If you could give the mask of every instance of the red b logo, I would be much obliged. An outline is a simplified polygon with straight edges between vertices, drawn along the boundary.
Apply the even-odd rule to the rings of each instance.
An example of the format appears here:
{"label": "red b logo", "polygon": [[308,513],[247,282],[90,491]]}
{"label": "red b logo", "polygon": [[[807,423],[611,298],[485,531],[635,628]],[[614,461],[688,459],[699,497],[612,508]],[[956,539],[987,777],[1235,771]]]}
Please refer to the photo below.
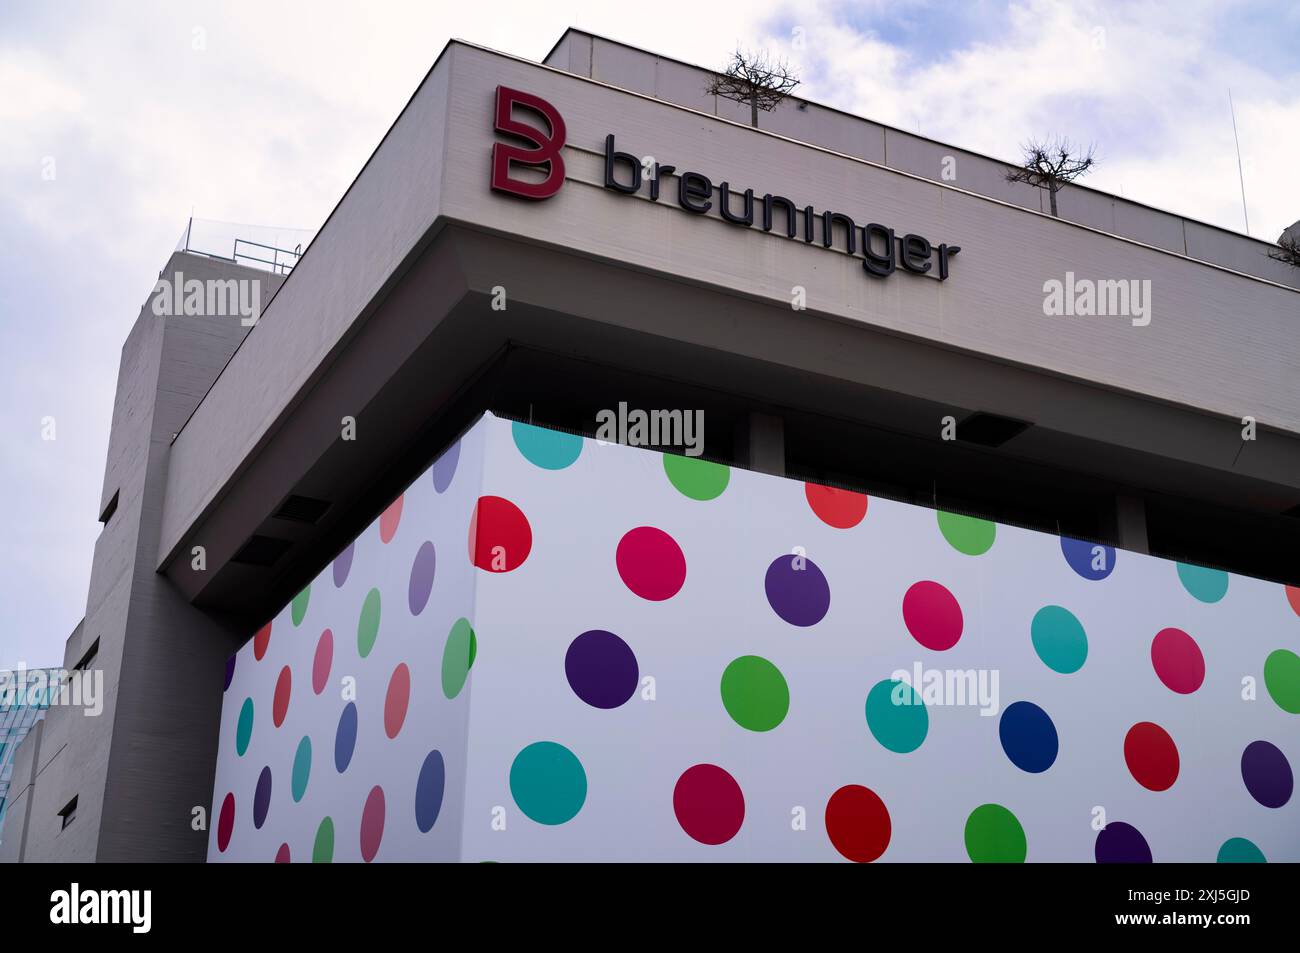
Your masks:
{"label": "red b logo", "polygon": [[[547,199],[558,192],[564,181],[565,167],[561,154],[566,138],[566,127],[558,111],[549,103],[536,95],[499,85],[496,90],[495,129],[521,138],[531,143],[532,148],[500,143],[493,144],[491,160],[491,189],[534,200]],[[549,136],[536,127],[514,120],[512,110],[515,105],[526,107],[543,117],[551,127]],[[538,182],[510,178],[510,166],[512,162],[535,168],[544,166],[548,169],[546,178]]]}

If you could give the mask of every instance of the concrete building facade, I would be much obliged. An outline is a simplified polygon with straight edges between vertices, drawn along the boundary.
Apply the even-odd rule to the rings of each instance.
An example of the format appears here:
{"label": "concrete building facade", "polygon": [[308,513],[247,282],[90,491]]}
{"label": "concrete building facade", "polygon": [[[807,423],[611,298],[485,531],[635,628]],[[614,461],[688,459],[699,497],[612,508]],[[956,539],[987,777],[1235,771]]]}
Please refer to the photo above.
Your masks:
{"label": "concrete building facade", "polygon": [[[704,93],[708,71],[571,29],[541,65],[458,41],[449,44],[287,279],[192,254],[174,255],[163,275],[261,281],[265,311],[251,329],[236,316],[157,316],[147,303],[123,350],[86,619],[65,651],[69,668],[95,646],[111,702],[98,720],[48,716],[29,771],[25,860],[203,860],[208,840],[193,811],[210,803],[225,659],[323,569],[404,486],[485,411],[590,435],[603,408],[699,408],[708,459],[1293,584],[1300,582],[1300,272],[1269,258],[1269,244],[1083,187],[1066,187],[1055,219],[1038,189],[1005,182],[1006,164],[794,98],[750,128],[746,108]],[[505,145],[525,156],[495,171],[494,151]],[[77,824],[61,829],[58,811],[77,797]],[[17,859],[9,826],[0,859]]]}

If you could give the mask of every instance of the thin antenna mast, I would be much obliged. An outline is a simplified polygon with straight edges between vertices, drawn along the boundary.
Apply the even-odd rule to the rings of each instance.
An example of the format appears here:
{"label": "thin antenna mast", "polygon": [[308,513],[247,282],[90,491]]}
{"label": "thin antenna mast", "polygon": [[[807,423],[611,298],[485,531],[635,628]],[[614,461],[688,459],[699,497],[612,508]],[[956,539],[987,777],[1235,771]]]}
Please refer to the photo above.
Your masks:
{"label": "thin antenna mast", "polygon": [[1240,147],[1235,118],[1235,109],[1232,98],[1231,89],[1229,88],[1230,111],[1231,115],[1238,162],[1239,176],[1246,233],[1250,232],[1249,222],[1244,184],[1244,174],[1242,166]]}

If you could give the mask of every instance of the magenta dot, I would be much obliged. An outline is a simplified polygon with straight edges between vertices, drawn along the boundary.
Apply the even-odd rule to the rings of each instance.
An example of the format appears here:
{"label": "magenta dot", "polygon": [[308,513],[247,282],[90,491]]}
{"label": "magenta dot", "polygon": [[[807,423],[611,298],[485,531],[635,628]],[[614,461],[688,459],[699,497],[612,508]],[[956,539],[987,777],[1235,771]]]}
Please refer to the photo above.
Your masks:
{"label": "magenta dot", "polygon": [[235,801],[233,793],[227,793],[220,808],[217,833],[217,844],[219,852],[225,852],[231,839],[235,817]]}
{"label": "magenta dot", "polygon": [[704,763],[688,768],[679,778],[673,791],[673,809],[680,826],[693,839],[706,845],[717,845],[730,841],[739,831],[744,821],[745,803],[741,788],[732,776],[720,766]]}
{"label": "magenta dot", "polygon": [[616,566],[622,580],[633,593],[648,601],[661,601],[671,598],[681,589],[686,577],[686,562],[680,547],[668,533],[654,527],[643,526],[628,531],[619,542],[616,553]]}
{"label": "magenta dot", "polygon": [[385,800],[382,788],[376,785],[370,790],[363,809],[360,830],[360,848],[363,859],[367,864],[375,858],[382,840],[385,818]]}
{"label": "magenta dot", "polygon": [[280,864],[286,864],[290,863],[290,850],[287,843],[282,843],[277,851],[274,863]]}
{"label": "magenta dot", "polygon": [[934,581],[921,581],[912,585],[904,596],[902,610],[905,626],[916,641],[924,647],[937,651],[944,651],[954,646],[960,638],[963,630],[963,615],[956,599],[946,587]]}
{"label": "magenta dot", "polygon": [[773,611],[787,623],[802,627],[812,626],[821,621],[828,611],[831,597],[828,582],[819,567],[809,558],[800,554],[778,556],[766,570],[764,584],[766,597]]}
{"label": "magenta dot", "polygon": [[333,644],[332,631],[327,628],[321,634],[314,655],[312,671],[312,684],[314,693],[320,695],[324,690],[328,681],[332,663]]}
{"label": "magenta dot", "polygon": [[1177,628],[1167,628],[1160,631],[1153,640],[1150,653],[1153,666],[1158,677],[1165,686],[1178,694],[1189,694],[1195,692],[1203,682],[1205,674],[1205,662],[1199,646],[1189,634]]}

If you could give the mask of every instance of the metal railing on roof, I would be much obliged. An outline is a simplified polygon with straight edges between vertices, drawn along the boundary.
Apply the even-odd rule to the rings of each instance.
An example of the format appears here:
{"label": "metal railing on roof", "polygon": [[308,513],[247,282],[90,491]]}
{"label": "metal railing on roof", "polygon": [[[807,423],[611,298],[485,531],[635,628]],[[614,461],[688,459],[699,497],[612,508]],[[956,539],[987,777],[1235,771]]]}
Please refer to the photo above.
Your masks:
{"label": "metal railing on roof", "polygon": [[252,225],[197,218],[191,216],[176,246],[176,251],[202,255],[269,271],[281,275],[289,275],[315,234],[308,230]]}

